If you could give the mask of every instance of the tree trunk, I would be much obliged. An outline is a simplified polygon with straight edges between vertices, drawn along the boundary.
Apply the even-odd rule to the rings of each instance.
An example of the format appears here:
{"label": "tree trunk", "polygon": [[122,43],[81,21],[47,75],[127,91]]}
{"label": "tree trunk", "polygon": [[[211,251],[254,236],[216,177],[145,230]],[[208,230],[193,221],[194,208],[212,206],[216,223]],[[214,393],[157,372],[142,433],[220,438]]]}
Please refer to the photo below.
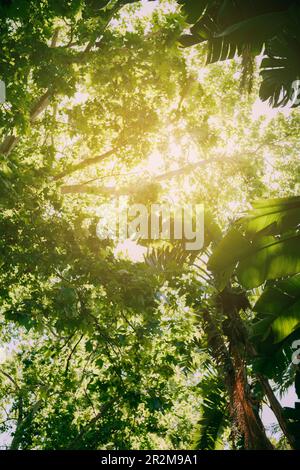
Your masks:
{"label": "tree trunk", "polygon": [[249,450],[271,450],[274,448],[266,435],[265,430],[257,409],[256,409],[249,393],[249,385],[247,380],[246,369],[244,361],[241,357],[239,351],[233,345],[232,350],[232,358],[234,367],[234,371],[231,377],[229,377],[229,388],[231,392],[232,408],[240,429],[245,439],[245,448]]}
{"label": "tree trunk", "polygon": [[239,352],[238,346],[233,343],[232,338],[230,338],[230,353],[223,340],[222,333],[214,322],[209,312],[204,312],[205,327],[208,338],[209,345],[216,361],[222,368],[224,373],[224,381],[229,397],[229,409],[232,420],[243,437],[246,450],[272,450],[273,446],[267,437],[265,431],[263,424],[255,408],[248,391],[249,387],[247,379],[245,364]]}

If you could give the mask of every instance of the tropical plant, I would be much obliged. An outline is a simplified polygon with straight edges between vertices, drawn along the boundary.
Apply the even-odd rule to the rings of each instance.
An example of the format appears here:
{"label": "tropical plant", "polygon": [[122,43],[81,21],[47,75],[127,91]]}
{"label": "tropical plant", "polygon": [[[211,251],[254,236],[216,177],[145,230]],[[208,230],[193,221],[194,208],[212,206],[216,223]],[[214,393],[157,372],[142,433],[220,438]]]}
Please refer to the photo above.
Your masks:
{"label": "tropical plant", "polygon": [[261,72],[262,82],[260,90],[260,97],[264,100],[269,100],[272,105],[277,106],[285,105],[291,101],[294,106],[299,106],[299,87],[300,65],[298,52],[300,43],[299,30],[299,2],[294,0],[254,1],[249,2],[242,0],[238,1],[224,0],[216,1],[180,0],[186,13],[188,23],[192,24],[190,33],[182,36],[181,41],[184,46],[189,46],[208,41],[208,52],[207,63],[234,58],[236,54],[242,58],[244,82],[250,79],[250,88],[253,71],[253,57],[263,53],[263,58],[261,62]]}
{"label": "tropical plant", "polygon": [[[148,2],[113,0],[50,2],[19,1],[1,2],[0,34],[2,47],[0,57],[1,77],[6,83],[7,101],[1,105],[0,225],[1,341],[8,354],[0,366],[0,428],[11,449],[118,449],[195,448],[270,449],[277,446],[299,447],[298,407],[284,411],[274,393],[275,387],[282,392],[294,382],[299,395],[299,373],[291,363],[290,348],[299,331],[299,198],[297,194],[299,163],[299,117],[295,110],[287,118],[280,113],[272,119],[254,116],[259,79],[251,57],[265,44],[266,50],[282,39],[282,22],[296,22],[292,2],[251,2],[236,6],[236,2],[183,2],[187,17],[173,0],[151,4],[151,12],[145,12]],[[148,208],[155,202],[205,203],[205,243],[201,250],[185,251],[185,240],[160,243],[147,239],[134,244],[139,259],[127,258],[116,240],[100,240],[96,229],[100,215],[109,219],[105,204],[127,208],[133,203],[142,203]],[[266,95],[279,105],[278,85],[286,101],[298,66],[287,57],[282,72],[267,66],[273,83]],[[275,414],[286,442],[270,442],[260,415],[266,397]],[[218,62],[237,53],[243,56],[244,76],[253,79],[253,94],[240,94],[239,61]],[[179,41],[208,42],[210,67],[205,66],[204,51],[181,48]],[[255,199],[264,198],[243,218],[237,217]],[[194,25],[192,37],[183,36],[187,20]],[[253,20],[260,33],[251,42],[253,30]],[[274,65],[282,56],[275,51]],[[287,27],[293,37],[299,34]],[[265,19],[268,28],[260,28]]]}

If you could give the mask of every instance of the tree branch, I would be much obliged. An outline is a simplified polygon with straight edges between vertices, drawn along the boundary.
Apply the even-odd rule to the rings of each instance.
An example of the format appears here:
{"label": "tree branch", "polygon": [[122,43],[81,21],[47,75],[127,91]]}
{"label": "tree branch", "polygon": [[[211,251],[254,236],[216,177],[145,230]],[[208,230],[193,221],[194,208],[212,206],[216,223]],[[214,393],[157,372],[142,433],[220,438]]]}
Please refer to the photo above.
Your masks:
{"label": "tree branch", "polygon": [[68,372],[70,363],[72,356],[76,350],[77,347],[81,341],[84,335],[82,334],[79,339],[75,344],[71,350],[71,351],[67,359],[65,370],[65,376]]}
{"label": "tree branch", "polygon": [[66,176],[68,176],[77,171],[82,170],[90,166],[97,164],[101,162],[118,151],[121,148],[122,144],[120,146],[113,148],[102,154],[97,156],[85,159],[78,163],[73,165],[68,169],[62,172],[56,176],[54,177],[54,181],[58,181]]}
{"label": "tree branch", "polygon": [[111,403],[107,403],[103,405],[102,406],[99,412],[97,413],[95,417],[90,420],[90,421],[79,433],[71,442],[67,448],[68,450],[75,449],[80,443],[80,442],[84,436],[92,427],[97,421],[101,419],[106,410],[110,407]]}
{"label": "tree branch", "polygon": [[259,374],[258,377],[264,391],[269,401],[270,407],[274,414],[277,420],[279,425],[293,450],[295,447],[295,440],[293,435],[289,432],[286,419],[283,413],[283,409],[280,403],[277,399],[270,385],[268,380],[266,378]]}
{"label": "tree branch", "polygon": [[[141,182],[136,182],[136,184],[132,184],[128,186],[121,188],[109,187],[101,186],[103,187],[89,186],[85,184],[87,183],[82,183],[74,185],[63,185],[60,189],[63,194],[88,194],[102,196],[108,196],[115,197],[117,196],[134,194],[141,186]],[[177,170],[173,170],[154,177],[148,182],[159,182],[165,180],[188,173],[199,167],[211,163],[213,163],[224,160],[221,158],[215,158],[208,160],[202,160],[193,164],[189,164]]]}

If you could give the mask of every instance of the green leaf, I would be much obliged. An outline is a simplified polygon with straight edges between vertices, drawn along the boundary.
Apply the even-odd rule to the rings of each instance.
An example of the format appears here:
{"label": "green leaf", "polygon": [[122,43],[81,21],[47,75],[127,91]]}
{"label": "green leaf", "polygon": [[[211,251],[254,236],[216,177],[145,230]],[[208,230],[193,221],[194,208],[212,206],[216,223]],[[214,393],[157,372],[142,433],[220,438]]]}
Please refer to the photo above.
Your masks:
{"label": "green leaf", "polygon": [[251,244],[237,229],[233,228],[227,234],[219,244],[218,244],[209,260],[208,267],[215,275],[220,290],[223,289],[231,276],[236,265],[241,256],[245,256],[251,249]]}
{"label": "green leaf", "polygon": [[200,37],[199,35],[183,34],[185,35],[181,35],[179,40],[180,44],[184,47],[190,47],[201,43],[205,41],[205,39]]}
{"label": "green leaf", "polygon": [[287,12],[273,12],[268,14],[262,15],[247,19],[238,23],[233,24],[217,35],[217,37],[224,37],[237,44],[241,44],[249,43],[247,44],[258,43],[262,45],[267,40],[277,35],[289,21],[289,16]]}
{"label": "green leaf", "polygon": [[280,316],[273,322],[272,327],[273,332],[275,336],[275,342],[280,342],[290,335],[294,331],[300,326],[300,300],[294,304],[291,309],[290,309]]}
{"label": "green leaf", "polygon": [[204,398],[200,408],[201,416],[196,428],[193,448],[201,450],[213,450],[224,447],[221,438],[223,432],[228,423],[228,409],[222,381],[215,371],[208,368],[201,383],[199,385]]}
{"label": "green leaf", "polygon": [[251,250],[251,245],[248,241],[237,229],[233,228],[227,234],[223,239],[217,246],[212,255],[209,261],[208,266],[212,271],[217,271],[225,269],[229,266],[234,265],[238,262],[239,258]]}
{"label": "green leaf", "polygon": [[185,13],[187,17],[187,21],[190,23],[194,23],[201,17],[210,1],[206,0],[178,0],[178,3],[183,5],[183,10]]}
{"label": "green leaf", "polygon": [[254,234],[262,231],[268,229],[268,234],[276,234],[297,227],[300,223],[300,197],[281,198],[270,200],[264,200],[253,202],[253,209],[244,219],[244,223],[248,234]]}
{"label": "green leaf", "polygon": [[265,237],[253,244],[252,249],[242,255],[237,270],[237,275],[239,280],[244,287],[251,289],[260,285],[267,280],[272,279],[276,279],[295,274],[300,272],[300,235],[293,235],[280,238],[270,237]]}
{"label": "green leaf", "polygon": [[253,308],[254,311],[258,312],[257,319],[253,326],[253,336],[260,336],[263,342],[271,332],[275,342],[281,342],[300,326],[300,274],[287,279],[280,281],[273,285],[267,286],[263,293]]}

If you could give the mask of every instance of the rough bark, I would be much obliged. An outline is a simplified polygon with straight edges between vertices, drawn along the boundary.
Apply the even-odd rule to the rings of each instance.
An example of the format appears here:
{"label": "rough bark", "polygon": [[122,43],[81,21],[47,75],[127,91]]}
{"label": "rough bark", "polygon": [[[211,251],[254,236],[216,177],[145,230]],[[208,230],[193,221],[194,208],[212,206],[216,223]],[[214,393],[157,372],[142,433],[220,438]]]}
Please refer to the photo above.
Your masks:
{"label": "rough bark", "polygon": [[[261,374],[257,374],[257,377],[260,382],[264,392],[268,399],[271,408],[277,420],[280,427],[288,442],[292,449],[295,449],[295,440],[293,436],[289,431],[286,419],[283,412],[283,409],[276,397],[268,381],[268,379]],[[231,319],[235,326],[236,334],[243,340],[248,356],[254,358],[258,355],[256,350],[249,340],[247,332],[238,312],[233,308],[230,313]]]}
{"label": "rough bark", "polygon": [[245,447],[248,450],[271,450],[274,448],[266,435],[263,424],[255,408],[248,391],[249,387],[247,380],[246,367],[243,359],[240,354],[238,347],[229,338],[230,344],[228,349],[223,339],[222,334],[214,322],[209,312],[205,311],[204,317],[209,344],[216,362],[221,366],[224,374],[224,382],[229,398],[229,410],[233,423],[237,428],[244,439]]}

